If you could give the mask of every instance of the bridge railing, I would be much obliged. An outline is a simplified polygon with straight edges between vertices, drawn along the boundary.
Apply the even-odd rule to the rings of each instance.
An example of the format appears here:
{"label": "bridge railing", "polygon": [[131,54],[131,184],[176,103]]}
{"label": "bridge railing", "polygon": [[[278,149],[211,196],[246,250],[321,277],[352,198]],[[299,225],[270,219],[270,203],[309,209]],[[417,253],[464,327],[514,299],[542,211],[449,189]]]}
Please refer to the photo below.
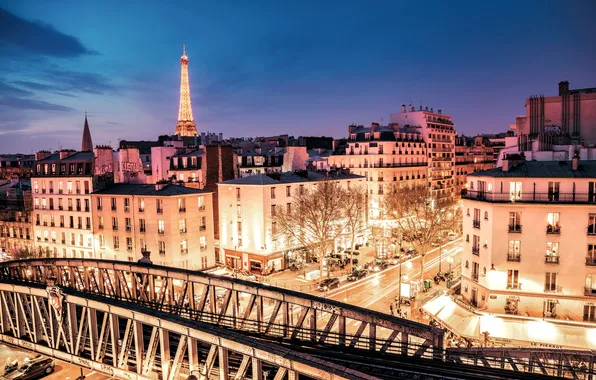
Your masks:
{"label": "bridge railing", "polygon": [[337,345],[383,353],[390,352],[407,355],[443,358],[443,330],[351,305],[306,294],[242,280],[175,268],[116,261],[88,259],[32,259],[0,263],[0,278],[40,284],[55,282],[58,286],[100,295],[128,302],[135,302],[157,309],[218,325],[227,324],[226,327],[267,336],[328,345]]}

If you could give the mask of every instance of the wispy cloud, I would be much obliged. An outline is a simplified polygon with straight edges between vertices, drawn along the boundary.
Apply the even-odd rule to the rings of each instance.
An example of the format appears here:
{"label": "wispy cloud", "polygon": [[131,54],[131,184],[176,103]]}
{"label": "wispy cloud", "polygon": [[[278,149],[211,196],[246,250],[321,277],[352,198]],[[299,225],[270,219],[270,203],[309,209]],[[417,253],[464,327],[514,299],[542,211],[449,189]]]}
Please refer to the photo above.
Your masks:
{"label": "wispy cloud", "polygon": [[29,21],[5,10],[0,8],[0,43],[0,51],[11,46],[16,46],[33,53],[47,56],[65,58],[70,58],[99,53],[85,47],[76,37],[65,34],[55,29],[52,25],[46,24],[40,21]]}
{"label": "wispy cloud", "polygon": [[0,99],[0,107],[7,107],[19,110],[34,110],[49,111],[68,112],[75,110],[71,108],[66,106],[51,103],[45,101],[25,98],[11,97],[4,97]]}

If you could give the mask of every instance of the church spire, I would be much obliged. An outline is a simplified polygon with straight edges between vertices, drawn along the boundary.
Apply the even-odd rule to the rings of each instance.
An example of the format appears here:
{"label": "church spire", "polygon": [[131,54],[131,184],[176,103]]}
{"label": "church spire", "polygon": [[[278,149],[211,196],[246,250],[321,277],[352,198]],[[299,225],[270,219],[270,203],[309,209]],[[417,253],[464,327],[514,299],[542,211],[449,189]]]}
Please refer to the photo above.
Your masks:
{"label": "church spire", "polygon": [[87,114],[85,112],[85,119],[83,135],[82,142],[82,146],[81,150],[84,151],[93,151],[93,145],[88,122],[87,118]]}
{"label": "church spire", "polygon": [[183,45],[183,56],[180,58],[181,70],[180,99],[178,121],[176,127],[175,134],[182,136],[196,136],[198,135],[194,121],[192,110],[190,95],[190,90],[188,72],[188,59],[186,52],[185,45]]}

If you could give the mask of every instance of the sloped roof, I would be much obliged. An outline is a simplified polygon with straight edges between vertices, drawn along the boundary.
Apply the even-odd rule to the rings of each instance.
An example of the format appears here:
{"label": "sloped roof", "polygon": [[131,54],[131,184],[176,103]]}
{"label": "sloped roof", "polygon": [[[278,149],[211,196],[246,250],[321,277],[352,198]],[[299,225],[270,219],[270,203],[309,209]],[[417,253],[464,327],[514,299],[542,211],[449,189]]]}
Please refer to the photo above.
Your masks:
{"label": "sloped roof", "polygon": [[210,191],[187,187],[175,184],[165,184],[160,190],[156,189],[156,184],[126,184],[120,183],[98,191],[96,191],[92,194],[119,195],[131,195],[154,196],[167,196],[188,195],[195,194],[210,193]]}
{"label": "sloped roof", "polygon": [[596,160],[591,160],[581,161],[580,159],[578,170],[572,170],[572,161],[527,161],[517,164],[510,164],[509,171],[503,171],[501,167],[495,168],[480,172],[468,174],[468,176],[491,177],[518,177],[541,178],[596,178]]}

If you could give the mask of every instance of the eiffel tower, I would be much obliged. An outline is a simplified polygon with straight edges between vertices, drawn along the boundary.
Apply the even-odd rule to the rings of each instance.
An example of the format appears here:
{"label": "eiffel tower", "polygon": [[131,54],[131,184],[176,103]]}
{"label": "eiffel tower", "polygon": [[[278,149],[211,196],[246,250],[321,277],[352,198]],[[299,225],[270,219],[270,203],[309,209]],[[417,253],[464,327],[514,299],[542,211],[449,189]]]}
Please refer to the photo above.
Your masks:
{"label": "eiffel tower", "polygon": [[181,70],[180,99],[178,120],[176,127],[175,134],[182,136],[197,136],[198,134],[193,116],[190,95],[190,91],[188,71],[188,62],[189,60],[186,54],[185,45],[183,48],[183,56],[180,58]]}

